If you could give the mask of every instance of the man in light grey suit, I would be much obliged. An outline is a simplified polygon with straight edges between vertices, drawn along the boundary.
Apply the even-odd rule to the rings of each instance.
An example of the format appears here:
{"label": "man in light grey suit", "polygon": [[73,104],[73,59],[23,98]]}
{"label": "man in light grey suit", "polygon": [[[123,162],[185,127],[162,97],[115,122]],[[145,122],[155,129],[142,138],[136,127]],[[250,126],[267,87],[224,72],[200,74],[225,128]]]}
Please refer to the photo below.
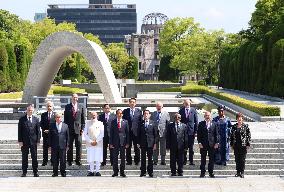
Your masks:
{"label": "man in light grey suit", "polygon": [[165,161],[166,151],[166,134],[167,124],[168,124],[170,120],[170,116],[168,112],[163,109],[163,105],[161,102],[157,102],[156,105],[156,109],[157,109],[151,116],[151,121],[152,119],[155,123],[155,125],[157,128],[159,136],[158,135],[158,140],[156,148],[154,151],[153,156],[154,165],[157,165],[158,161],[159,151],[160,149],[161,161],[161,165],[166,165]]}

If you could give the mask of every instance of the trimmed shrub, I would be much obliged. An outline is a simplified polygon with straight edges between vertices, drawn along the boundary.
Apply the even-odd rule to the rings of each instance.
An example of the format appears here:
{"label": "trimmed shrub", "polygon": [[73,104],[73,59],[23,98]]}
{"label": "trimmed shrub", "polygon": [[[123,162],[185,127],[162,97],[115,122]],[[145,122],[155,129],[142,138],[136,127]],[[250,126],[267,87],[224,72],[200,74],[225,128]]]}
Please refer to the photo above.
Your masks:
{"label": "trimmed shrub", "polygon": [[52,87],[53,93],[54,94],[69,94],[80,93],[84,93],[86,92],[85,89],[74,88],[66,87],[58,86],[54,86]]}

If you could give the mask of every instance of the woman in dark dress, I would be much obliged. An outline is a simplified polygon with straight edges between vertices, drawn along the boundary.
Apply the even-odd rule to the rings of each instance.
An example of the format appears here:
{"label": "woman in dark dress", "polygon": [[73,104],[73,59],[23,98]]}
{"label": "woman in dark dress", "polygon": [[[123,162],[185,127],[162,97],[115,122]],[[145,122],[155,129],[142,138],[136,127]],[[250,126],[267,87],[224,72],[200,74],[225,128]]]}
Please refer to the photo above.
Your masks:
{"label": "woman in dark dress", "polygon": [[245,161],[247,152],[250,146],[251,136],[250,130],[248,126],[248,124],[243,123],[243,114],[239,112],[236,116],[237,122],[238,123],[234,124],[231,130],[230,143],[230,144],[234,151],[236,166],[237,174],[234,176],[244,178]]}

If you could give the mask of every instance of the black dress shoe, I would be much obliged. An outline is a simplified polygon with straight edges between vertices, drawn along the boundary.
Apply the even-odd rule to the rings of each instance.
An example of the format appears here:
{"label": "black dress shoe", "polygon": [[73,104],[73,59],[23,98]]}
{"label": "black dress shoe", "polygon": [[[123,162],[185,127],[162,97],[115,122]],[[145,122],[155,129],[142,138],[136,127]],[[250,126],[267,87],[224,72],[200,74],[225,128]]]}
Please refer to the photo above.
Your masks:
{"label": "black dress shoe", "polygon": [[172,178],[174,176],[176,176],[176,173],[171,173]]}
{"label": "black dress shoe", "polygon": [[153,165],[157,165],[157,162],[154,162]]}
{"label": "black dress shoe", "polygon": [[244,174],[242,172],[240,175],[240,178],[244,178]]}
{"label": "black dress shoe", "polygon": [[22,177],[26,177],[26,173],[24,173],[20,176]]}
{"label": "black dress shoe", "polygon": [[239,177],[240,175],[240,173],[238,171],[236,175],[235,173],[235,177]]}
{"label": "black dress shoe", "polygon": [[59,175],[57,174],[52,174],[52,177],[57,177]]}
{"label": "black dress shoe", "polygon": [[80,161],[76,161],[76,165],[81,166],[82,165]]}
{"label": "black dress shoe", "polygon": [[200,178],[204,178],[205,176],[204,172],[203,174],[202,172],[200,175]]}
{"label": "black dress shoe", "polygon": [[139,165],[139,162],[135,162],[135,165]]}
{"label": "black dress shoe", "polygon": [[118,175],[119,174],[115,173],[111,176],[113,177],[117,177]]}
{"label": "black dress shoe", "polygon": [[153,178],[153,173],[149,173],[149,177]]}
{"label": "black dress shoe", "polygon": [[126,165],[132,165],[132,162],[127,162]]}
{"label": "black dress shoe", "polygon": [[66,173],[62,173],[61,175],[62,177],[66,177]]}
{"label": "black dress shoe", "polygon": [[42,166],[46,166],[47,164],[47,162],[43,162],[42,165]]}
{"label": "black dress shoe", "polygon": [[95,176],[100,176],[102,175],[98,172],[96,172]]}
{"label": "black dress shoe", "polygon": [[95,175],[94,172],[88,172],[87,176],[94,176]]}
{"label": "black dress shoe", "polygon": [[145,177],[147,175],[145,173],[141,173],[140,176],[141,177]]}
{"label": "black dress shoe", "polygon": [[183,173],[178,173],[178,176],[183,176]]}
{"label": "black dress shoe", "polygon": [[166,163],[165,162],[161,162],[161,165],[166,165]]}
{"label": "black dress shoe", "polygon": [[101,166],[105,166],[106,164],[106,162],[102,162],[101,165]]}
{"label": "black dress shoe", "polygon": [[211,178],[215,178],[215,176],[212,172],[212,174],[209,174],[210,179]]}
{"label": "black dress shoe", "polygon": [[121,173],[120,176],[122,177],[126,177],[126,174],[125,173]]}
{"label": "black dress shoe", "polygon": [[190,165],[196,165],[192,162],[190,162]]}
{"label": "black dress shoe", "polygon": [[34,177],[39,177],[38,173],[34,173]]}
{"label": "black dress shoe", "polygon": [[68,166],[72,166],[72,162],[68,162]]}

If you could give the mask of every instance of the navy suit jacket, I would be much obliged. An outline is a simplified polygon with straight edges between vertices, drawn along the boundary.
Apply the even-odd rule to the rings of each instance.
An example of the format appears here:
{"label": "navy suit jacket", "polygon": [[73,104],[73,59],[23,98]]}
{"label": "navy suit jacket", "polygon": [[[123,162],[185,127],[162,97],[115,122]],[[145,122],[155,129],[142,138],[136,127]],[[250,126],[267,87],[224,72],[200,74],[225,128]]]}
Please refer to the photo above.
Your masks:
{"label": "navy suit jacket", "polygon": [[72,107],[73,109],[72,103],[65,105],[64,118],[64,123],[68,125],[68,127],[70,130],[74,129],[75,133],[78,134],[81,132],[79,131],[83,131],[85,127],[85,110],[83,106],[82,105],[78,103],[77,105],[77,109],[76,114],[74,119],[73,114],[73,112]]}
{"label": "navy suit jacket", "polygon": [[219,129],[217,123],[211,121],[211,125],[208,130],[206,125],[206,121],[201,121],[198,126],[197,138],[198,142],[199,143],[200,143],[206,148],[210,147],[214,147],[215,144],[219,143]]}
{"label": "navy suit jacket", "polygon": [[124,146],[129,144],[129,129],[127,120],[122,119],[121,126],[120,130],[119,128],[118,130],[117,118],[116,118],[111,121],[110,132],[109,144],[115,146],[113,147],[118,148],[120,146]]}
{"label": "navy suit jacket", "polygon": [[185,107],[183,107],[179,110],[179,114],[181,115],[181,122],[187,125],[188,133],[188,135],[195,135],[197,132],[198,124],[198,120],[196,109],[191,107],[190,109],[188,118],[186,118],[186,114],[185,109],[186,111]]}
{"label": "navy suit jacket", "polygon": [[[149,120],[147,129],[146,127],[145,129],[145,121],[143,120],[140,124],[140,128],[138,130],[138,143],[139,143],[141,147],[146,147],[150,148],[154,146],[154,144],[156,144],[158,140],[158,134],[157,125],[156,127],[154,121],[150,120]],[[147,147],[146,145],[147,143]]]}
{"label": "navy suit jacket", "polygon": [[139,125],[142,120],[142,111],[140,109],[136,108],[135,108],[134,112],[134,116],[132,119],[130,113],[130,108],[128,108],[123,110],[123,119],[127,120],[129,125],[129,130],[131,130],[136,137],[138,133],[138,131]]}
{"label": "navy suit jacket", "polygon": [[108,122],[106,122],[105,117],[105,113],[103,113],[99,115],[98,118],[99,121],[103,122],[104,126],[104,140],[105,138],[109,140],[110,128],[110,124],[112,120],[116,118],[116,115],[112,113],[109,114],[109,117]]}
{"label": "navy suit jacket", "polygon": [[27,115],[20,117],[18,124],[18,142],[23,142],[23,145],[27,146],[34,145],[35,145],[40,142],[41,135],[40,130],[40,125],[38,117],[32,116],[32,123],[28,120]]}
{"label": "navy suit jacket", "polygon": [[48,136],[49,142],[49,147],[50,145],[52,149],[58,149],[58,148],[62,149],[66,149],[67,145],[68,147],[69,136],[68,125],[62,122],[62,125],[60,133],[58,132],[57,128],[56,123],[53,123],[51,124]]}

